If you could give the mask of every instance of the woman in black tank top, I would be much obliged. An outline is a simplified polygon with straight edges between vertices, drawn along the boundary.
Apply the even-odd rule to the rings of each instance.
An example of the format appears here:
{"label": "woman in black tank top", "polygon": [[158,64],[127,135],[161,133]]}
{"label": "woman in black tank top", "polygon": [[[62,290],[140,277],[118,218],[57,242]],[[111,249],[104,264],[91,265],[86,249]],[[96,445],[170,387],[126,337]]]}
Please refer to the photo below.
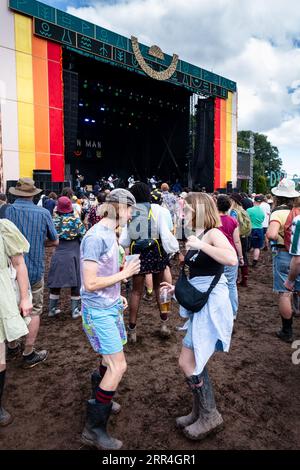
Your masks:
{"label": "woman in black tank top", "polygon": [[[184,373],[193,397],[193,408],[191,414],[176,419],[177,427],[181,428],[186,436],[193,440],[199,440],[222,426],[223,420],[216,407],[212,385],[209,379],[206,364],[215,349],[221,346],[223,351],[228,351],[232,330],[233,318],[226,278],[222,275],[208,301],[201,311],[192,314],[183,310],[184,316],[189,315],[188,328],[179,359],[179,364]],[[186,245],[187,252],[184,263],[188,268],[188,277],[192,285],[201,291],[207,291],[213,277],[223,273],[225,265],[235,266],[238,262],[236,252],[222,232],[217,228],[221,225],[218,212],[213,199],[205,193],[190,193],[185,200],[189,213],[185,220],[190,220],[190,227],[196,235],[189,236]],[[166,283],[162,283],[162,289],[166,288],[174,294],[174,287]],[[216,328],[217,334],[214,334],[214,321],[216,321]],[[222,335],[222,330],[226,331],[226,337]],[[203,290],[197,286],[205,286]]]}

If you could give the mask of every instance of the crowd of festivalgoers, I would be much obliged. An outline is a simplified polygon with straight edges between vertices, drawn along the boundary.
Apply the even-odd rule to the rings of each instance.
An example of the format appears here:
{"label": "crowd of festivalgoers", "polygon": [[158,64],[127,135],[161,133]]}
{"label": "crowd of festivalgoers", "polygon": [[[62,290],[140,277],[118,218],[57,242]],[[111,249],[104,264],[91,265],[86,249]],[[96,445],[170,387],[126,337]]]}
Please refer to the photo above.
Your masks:
{"label": "crowd of festivalgoers", "polygon": [[[61,314],[60,303],[61,289],[69,289],[72,320],[82,318],[82,326],[93,349],[100,357],[99,369],[91,374],[92,398],[87,401],[86,420],[81,440],[86,444],[101,449],[120,449],[123,443],[108,434],[107,425],[111,413],[120,413],[121,405],[112,399],[127,368],[124,346],[128,342],[134,345],[138,340],[137,320],[141,302],[156,299],[161,336],[167,340],[171,333],[168,323],[169,311],[163,307],[162,298],[177,301],[180,306],[180,316],[186,320],[182,328],[186,332],[178,362],[191,392],[192,409],[189,415],[177,418],[176,424],[190,440],[199,440],[222,428],[223,420],[216,406],[212,384],[208,374],[207,363],[215,351],[228,351],[238,310],[238,287],[248,288],[249,266],[254,272],[260,260],[261,250],[271,250],[273,262],[273,290],[279,294],[278,303],[282,326],[276,334],[281,341],[293,341],[293,318],[299,311],[300,271],[300,196],[292,180],[284,179],[268,195],[237,193],[229,194],[194,192],[182,187],[178,181],[171,191],[167,183],[159,184],[154,175],[147,183],[136,181],[133,174],[128,180],[128,188],[114,188],[115,178],[111,175],[108,186],[97,182],[90,194],[81,187],[82,177],[78,173],[75,188],[64,188],[59,198],[54,192],[41,196],[37,205],[34,199],[42,192],[30,178],[22,178],[9,191],[16,201],[8,205],[5,194],[0,194],[0,371],[0,426],[9,425],[13,418],[2,405],[6,366],[6,359],[22,355],[22,368],[30,369],[46,360],[49,351],[35,349],[43,307],[45,264],[45,247],[55,246],[47,278],[49,297],[48,316],[54,319]],[[171,261],[181,267],[177,283],[172,285]],[[126,329],[123,312],[129,308],[128,324]]]}

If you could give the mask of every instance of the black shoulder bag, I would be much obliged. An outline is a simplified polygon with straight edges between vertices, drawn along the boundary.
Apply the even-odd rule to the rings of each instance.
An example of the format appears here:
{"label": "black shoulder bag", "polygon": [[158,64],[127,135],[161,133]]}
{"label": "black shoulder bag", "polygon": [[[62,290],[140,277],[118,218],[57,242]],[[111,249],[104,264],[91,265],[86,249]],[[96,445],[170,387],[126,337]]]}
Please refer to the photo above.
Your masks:
{"label": "black shoulder bag", "polygon": [[175,286],[175,296],[179,304],[185,308],[189,311],[193,313],[198,312],[204,307],[208,300],[210,294],[219,281],[222,274],[215,275],[210,285],[209,289],[205,292],[201,292],[192,285],[189,281],[185,272],[185,262],[180,272],[180,274]]}

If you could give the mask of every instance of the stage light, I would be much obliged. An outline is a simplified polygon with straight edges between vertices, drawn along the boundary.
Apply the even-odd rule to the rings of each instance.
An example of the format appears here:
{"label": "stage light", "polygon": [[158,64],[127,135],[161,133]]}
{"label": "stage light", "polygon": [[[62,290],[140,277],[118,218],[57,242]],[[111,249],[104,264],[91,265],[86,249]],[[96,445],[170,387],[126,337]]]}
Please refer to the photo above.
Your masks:
{"label": "stage light", "polygon": [[85,105],[83,103],[79,103],[79,106],[82,107]]}
{"label": "stage light", "polygon": [[100,111],[105,111],[105,108],[104,107],[100,107]]}
{"label": "stage light", "polygon": [[85,118],[84,121],[86,122],[90,122],[90,119],[89,118]]}
{"label": "stage light", "polygon": [[93,123],[97,122],[95,120],[91,120],[92,124]]}

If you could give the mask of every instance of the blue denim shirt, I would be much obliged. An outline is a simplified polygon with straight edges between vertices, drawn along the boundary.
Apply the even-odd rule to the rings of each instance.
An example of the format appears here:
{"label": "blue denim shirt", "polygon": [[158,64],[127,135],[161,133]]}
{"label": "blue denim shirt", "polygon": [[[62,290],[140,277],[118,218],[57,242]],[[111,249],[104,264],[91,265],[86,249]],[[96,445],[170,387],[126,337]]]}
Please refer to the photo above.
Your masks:
{"label": "blue denim shirt", "polygon": [[31,286],[41,280],[43,276],[45,267],[45,241],[48,239],[53,241],[57,239],[57,234],[52,219],[48,210],[44,208],[36,206],[33,201],[23,198],[18,198],[13,204],[7,207],[5,217],[15,224],[31,245],[29,253],[24,255]]}

